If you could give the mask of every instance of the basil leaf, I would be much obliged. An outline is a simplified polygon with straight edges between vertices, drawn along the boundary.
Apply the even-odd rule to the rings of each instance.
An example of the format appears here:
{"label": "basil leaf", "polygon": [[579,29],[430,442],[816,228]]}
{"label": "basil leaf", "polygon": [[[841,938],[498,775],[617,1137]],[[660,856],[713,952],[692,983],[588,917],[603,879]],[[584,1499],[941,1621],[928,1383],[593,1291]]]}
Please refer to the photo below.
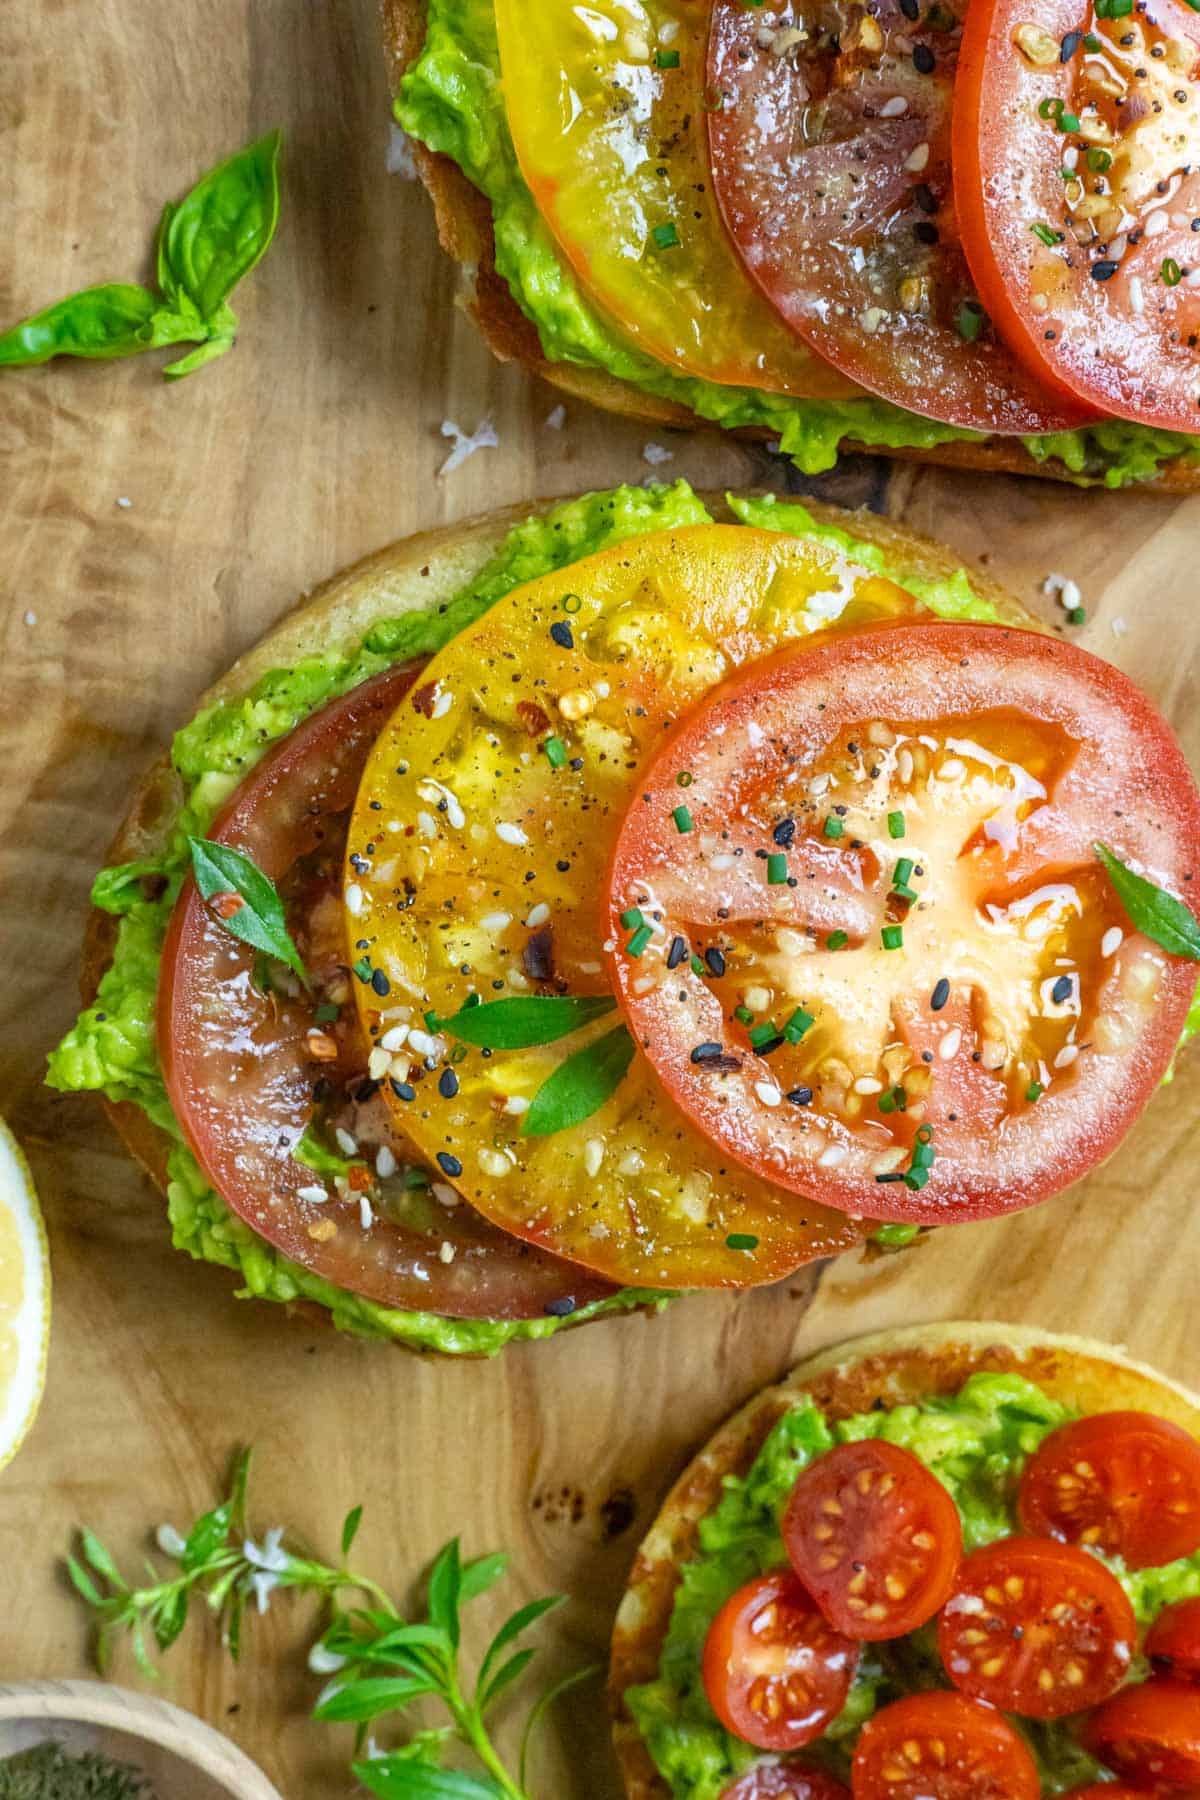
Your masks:
{"label": "basil leaf", "polygon": [[111,284],[89,288],[59,301],[0,335],[0,367],[35,366],[61,355],[89,358],[115,358],[135,354],[146,348],[145,334],[159,306],[155,297],[145,288],[133,285]]}
{"label": "basil leaf", "polygon": [[465,1007],[452,1017],[435,1019],[432,1028],[478,1047],[500,1050],[522,1049],[555,1042],[614,1009],[616,1002],[609,996],[573,997],[515,997]]}
{"label": "basil leaf", "polygon": [[430,1678],[415,1676],[399,1677],[370,1677],[349,1681],[327,1694],[314,1708],[313,1717],[319,1721],[365,1723],[408,1704],[415,1699],[436,1691],[436,1683]]}
{"label": "basil leaf", "polygon": [[348,1555],[360,1527],[363,1514],[363,1506],[358,1504],[348,1512],[343,1525],[341,1540],[341,1552],[344,1559]]}
{"label": "basil leaf", "polygon": [[522,1122],[523,1135],[549,1135],[578,1124],[590,1117],[610,1098],[626,1075],[634,1054],[634,1041],[624,1025],[569,1056],[538,1089]]}
{"label": "basil leaf", "polygon": [[298,951],[288,931],[281,902],[273,882],[259,870],[250,858],[229,846],[189,836],[188,840],[197,887],[206,902],[218,895],[236,894],[243,903],[227,917],[218,915],[223,926],[232,936],[286,963],[307,984],[307,976]]}
{"label": "basil leaf", "polygon": [[502,1790],[493,1781],[483,1781],[458,1771],[440,1769],[399,1755],[392,1755],[352,1764],[354,1775],[370,1793],[380,1800],[502,1800]]}
{"label": "basil leaf", "polygon": [[[282,134],[276,129],[210,170],[178,205],[166,207],[160,228],[157,257],[160,283],[168,297],[184,296],[207,322],[216,324],[231,290],[256,266],[273,239],[279,216],[278,161]],[[225,312],[217,335],[232,338],[233,315]]]}
{"label": "basil leaf", "polygon": [[1131,921],[1140,932],[1172,954],[1200,962],[1200,923],[1184,903],[1154,883],[1132,871],[1104,844],[1096,843],[1093,847]]}

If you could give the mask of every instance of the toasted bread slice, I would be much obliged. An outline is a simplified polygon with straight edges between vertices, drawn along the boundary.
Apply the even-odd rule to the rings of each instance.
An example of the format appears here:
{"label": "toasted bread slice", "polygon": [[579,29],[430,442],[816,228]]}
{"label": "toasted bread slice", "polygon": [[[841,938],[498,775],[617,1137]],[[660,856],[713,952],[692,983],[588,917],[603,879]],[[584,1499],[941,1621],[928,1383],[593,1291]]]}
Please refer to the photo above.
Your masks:
{"label": "toasted bread slice", "polygon": [[782,1382],[761,1392],[722,1427],[679,1476],[639,1549],[615,1622],[608,1689],[617,1755],[629,1800],[669,1800],[670,1790],[656,1770],[623,1700],[627,1689],[655,1678],[670,1621],[680,1569],[696,1552],[699,1522],[717,1506],[725,1476],[746,1474],[778,1419],[802,1398],[810,1398],[834,1421],[868,1410],[880,1399],[889,1408],[956,1391],[975,1372],[1018,1373],[1079,1414],[1125,1409],[1151,1411],[1200,1437],[1200,1397],[1112,1347],[1086,1338],[1052,1334],[1019,1325],[968,1322],[935,1324],[875,1334],[824,1350],[799,1365]]}
{"label": "toasted bread slice", "polygon": [[[324,583],[290,612],[199,699],[196,711],[247,691],[268,670],[288,666],[338,645],[355,647],[378,619],[440,607],[466,585],[503,542],[510,528],[553,501],[534,507],[514,507],[400,541],[368,557]],[[106,856],[108,866],[158,855],[168,842],[182,799],[182,789],[166,752],[155,760],[138,786]],[[928,580],[952,576],[960,564],[943,549],[886,520],[867,513],[851,514],[813,503],[809,510],[819,519],[841,526],[884,550],[897,574]],[[109,1116],[132,1155],[165,1193],[171,1140],[135,1104],[104,1102]],[[85,1007],[93,1002],[112,955],[117,923],[113,916],[93,908],[87,924],[82,955],[81,994]],[[972,574],[975,589],[994,604],[1003,619],[1019,626],[1037,623],[989,576]],[[720,495],[702,496],[714,517],[730,517]],[[311,1316],[323,1316],[318,1309],[303,1308]]]}
{"label": "toasted bread slice", "polygon": [[[492,351],[502,361],[515,362],[569,396],[657,427],[717,429],[710,421],[601,370],[550,361],[543,352],[536,328],[518,306],[495,266],[491,206],[453,160],[414,144],[415,165],[432,201],[440,244],[460,269],[463,303]],[[1074,480],[1062,464],[1038,462],[1016,438],[993,438],[983,442],[952,442],[926,449],[881,447],[874,453],[957,469],[1036,476],[1067,482]],[[393,91],[397,90],[403,74],[419,54],[425,36],[426,0],[380,0],[384,39]],[[1172,494],[1200,490],[1200,467],[1181,457],[1164,465],[1150,487]],[[734,435],[766,443],[773,434],[764,429],[748,428]],[[871,447],[849,439],[841,447],[846,454],[870,452]]]}

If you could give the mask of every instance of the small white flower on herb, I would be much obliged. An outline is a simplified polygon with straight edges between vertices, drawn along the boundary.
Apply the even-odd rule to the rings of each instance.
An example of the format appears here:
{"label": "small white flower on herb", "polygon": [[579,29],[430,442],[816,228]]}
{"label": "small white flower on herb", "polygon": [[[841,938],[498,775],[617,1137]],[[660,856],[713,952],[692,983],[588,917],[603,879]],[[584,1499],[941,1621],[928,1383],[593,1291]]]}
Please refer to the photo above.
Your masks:
{"label": "small white flower on herb", "polygon": [[169,1523],[163,1523],[158,1527],[155,1535],[158,1547],[163,1554],[177,1560],[182,1557],[186,1548],[186,1541],[176,1528]]}
{"label": "small white flower on herb", "polygon": [[566,416],[566,405],[560,404],[553,409],[544,422],[546,428],[557,431],[562,430],[565,424]]}
{"label": "small white flower on herb", "polygon": [[263,1616],[268,1610],[271,1593],[279,1586],[279,1577],[275,1573],[264,1570],[256,1570],[250,1578],[250,1586],[255,1598],[258,1613]]}
{"label": "small white flower on herb", "polygon": [[652,466],[659,466],[673,459],[673,452],[656,443],[650,442],[643,447],[643,459]]}
{"label": "small white flower on herb", "polygon": [[327,1649],[323,1643],[319,1641],[311,1647],[308,1658],[308,1667],[314,1674],[334,1674],[345,1666],[347,1658]]}
{"label": "small white flower on herb", "polygon": [[466,433],[452,420],[444,419],[441,426],[441,436],[454,440],[452,449],[438,471],[438,477],[444,477],[452,473],[473,454],[481,449],[496,448],[499,442],[494,426],[490,420],[481,421],[474,433]]}
{"label": "small white flower on herb", "polygon": [[1117,616],[1112,619],[1110,626],[1113,635],[1117,637],[1123,637],[1128,633],[1129,627],[1127,622],[1122,616]]}
{"label": "small white flower on herb", "polygon": [[397,174],[406,180],[414,180],[418,177],[411,138],[393,121],[390,126],[390,130],[385,162],[386,171],[390,174]]}
{"label": "small white flower on herb", "polygon": [[289,1569],[291,1558],[282,1546],[283,1527],[276,1527],[267,1532],[261,1546],[248,1537],[243,1544],[243,1557],[257,1569],[277,1574]]}
{"label": "small white flower on herb", "polygon": [[119,496],[116,502],[117,506],[123,510],[127,510],[131,508],[133,504],[132,499],[126,496]]}
{"label": "small white flower on herb", "polygon": [[32,610],[27,610],[24,615],[24,622],[26,626],[31,627],[37,624],[37,614]]}

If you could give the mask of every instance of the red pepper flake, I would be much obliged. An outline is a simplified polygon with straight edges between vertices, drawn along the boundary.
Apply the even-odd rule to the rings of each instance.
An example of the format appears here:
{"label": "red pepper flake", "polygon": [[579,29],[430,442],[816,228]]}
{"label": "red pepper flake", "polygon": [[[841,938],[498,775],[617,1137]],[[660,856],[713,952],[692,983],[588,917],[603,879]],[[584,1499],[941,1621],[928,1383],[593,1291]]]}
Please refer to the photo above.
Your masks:
{"label": "red pepper flake", "polygon": [[361,1193],[370,1190],[373,1185],[372,1174],[365,1164],[355,1163],[350,1166],[347,1177],[349,1186],[353,1191]]}
{"label": "red pepper flake", "polygon": [[433,706],[437,693],[437,685],[434,681],[423,684],[413,693],[411,703],[413,707],[418,713],[427,718],[431,718]]}
{"label": "red pepper flake", "polygon": [[243,897],[235,892],[230,891],[217,894],[211,897],[210,904],[217,917],[223,920],[228,920],[241,910],[245,904]]}

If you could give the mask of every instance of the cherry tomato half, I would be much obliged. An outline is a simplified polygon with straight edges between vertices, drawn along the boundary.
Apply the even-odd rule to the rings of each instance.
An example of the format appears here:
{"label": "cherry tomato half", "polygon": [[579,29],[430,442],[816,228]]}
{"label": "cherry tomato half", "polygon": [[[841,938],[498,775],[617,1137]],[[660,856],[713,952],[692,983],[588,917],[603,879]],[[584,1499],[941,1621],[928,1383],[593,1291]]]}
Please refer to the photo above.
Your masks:
{"label": "cherry tomato half", "polygon": [[1200,296],[1191,278],[1200,261],[1200,241],[1191,224],[1200,211],[1200,20],[1183,0],[1105,8],[1078,0],[974,0],[966,13],[953,113],[954,194],[964,247],[982,306],[1052,404],[1078,404],[1150,425],[1194,433],[1200,423]]}
{"label": "cherry tomato half", "polygon": [[1018,1497],[1019,1518],[1025,1531],[1078,1543],[1121,1558],[1130,1568],[1165,1564],[1200,1548],[1200,1444],[1179,1426],[1141,1411],[1096,1414],[1063,1427],[1046,1438],[1023,1472]]}
{"label": "cherry tomato half", "polygon": [[1200,1680],[1200,1597],[1192,1597],[1167,1606],[1154,1622],[1147,1635],[1144,1648],[1159,1673],[1192,1682]]}
{"label": "cherry tomato half", "polygon": [[956,1693],[936,1691],[907,1697],[879,1711],[864,1726],[854,1756],[852,1778],[854,1800],[1038,1800],[1042,1789],[1035,1763],[1016,1731],[996,1711]]}
{"label": "cherry tomato half", "polygon": [[973,1697],[1010,1712],[1045,1720],[1078,1712],[1109,1697],[1127,1675],[1138,1640],[1132,1604],[1113,1575],[1087,1552],[1047,1539],[1011,1538],[980,1548],[965,1557],[938,1623],[938,1652],[954,1685]]}
{"label": "cherry tomato half", "polygon": [[840,1445],[817,1460],[797,1480],[784,1515],[782,1533],[790,1561],[831,1622],[843,1632],[865,1640],[882,1640],[902,1636],[931,1618],[949,1594],[962,1551],[961,1523],[949,1492],[910,1451],[878,1439]]}
{"label": "cherry tomato half", "polygon": [[850,1793],[841,1782],[823,1770],[807,1768],[792,1762],[762,1765],[751,1770],[722,1793],[721,1800],[851,1800]]}
{"label": "cherry tomato half", "polygon": [[1176,1681],[1153,1680],[1126,1689],[1100,1707],[1087,1722],[1083,1738],[1093,1754],[1120,1776],[1137,1785],[1172,1791],[1183,1789],[1191,1796],[1200,1791],[1200,1691]]}
{"label": "cherry tomato half", "polygon": [[813,1598],[790,1571],[777,1571],[749,1582],[736,1592],[719,1612],[708,1631],[703,1658],[703,1680],[708,1699],[723,1724],[738,1737],[757,1748],[784,1751],[800,1748],[818,1738],[844,1707],[859,1659],[859,1646],[827,1623]]}

